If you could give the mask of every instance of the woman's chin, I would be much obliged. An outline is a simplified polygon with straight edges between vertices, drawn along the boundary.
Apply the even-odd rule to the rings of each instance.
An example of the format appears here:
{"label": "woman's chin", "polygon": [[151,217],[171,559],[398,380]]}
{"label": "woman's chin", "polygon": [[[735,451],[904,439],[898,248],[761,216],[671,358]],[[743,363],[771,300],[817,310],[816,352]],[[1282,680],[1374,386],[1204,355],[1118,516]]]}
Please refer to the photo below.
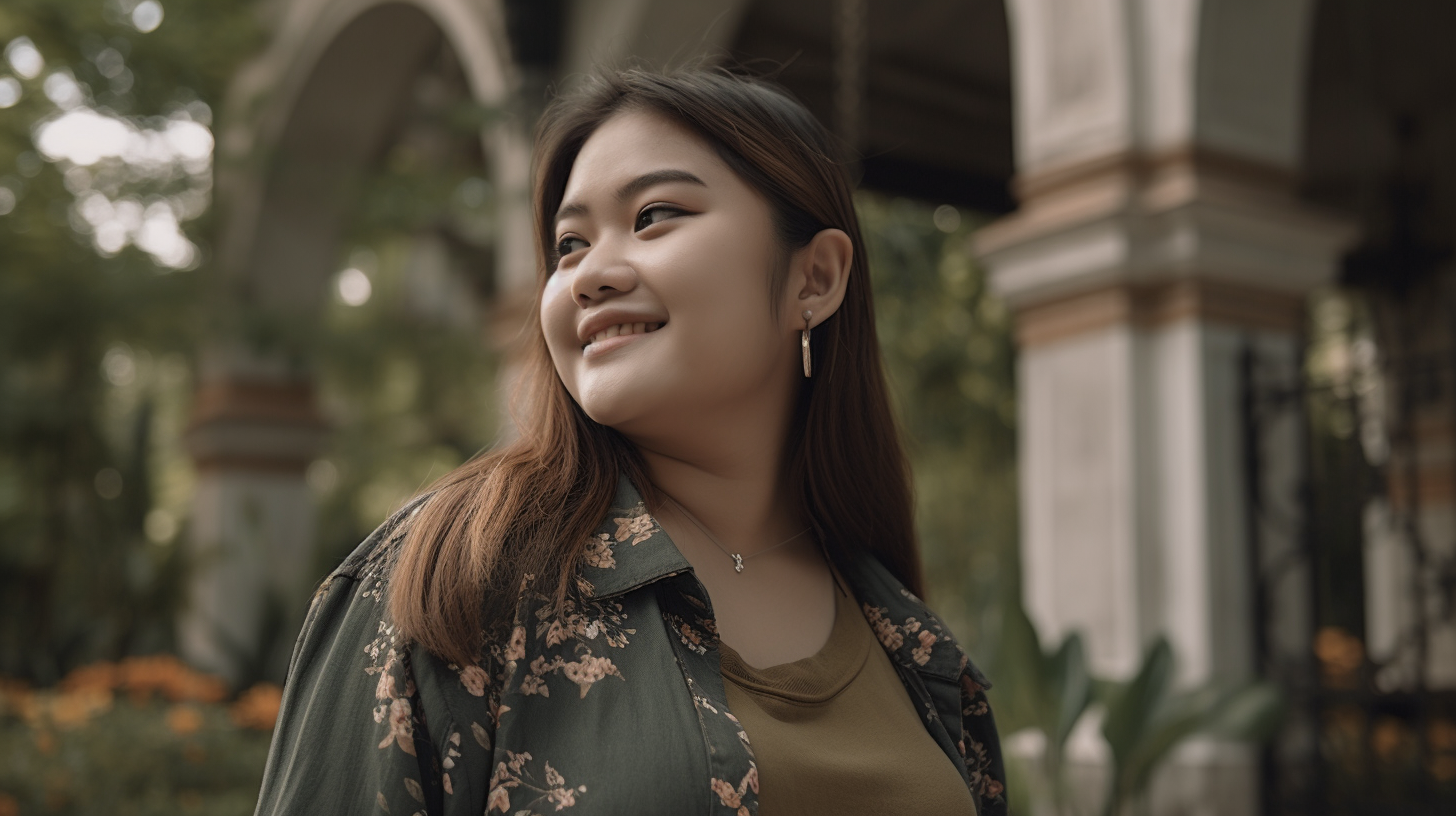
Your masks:
{"label": "woman's chin", "polygon": [[620,393],[619,389],[602,389],[583,394],[579,400],[579,404],[588,417],[597,423],[620,430],[651,414],[651,406],[646,404],[639,394]]}

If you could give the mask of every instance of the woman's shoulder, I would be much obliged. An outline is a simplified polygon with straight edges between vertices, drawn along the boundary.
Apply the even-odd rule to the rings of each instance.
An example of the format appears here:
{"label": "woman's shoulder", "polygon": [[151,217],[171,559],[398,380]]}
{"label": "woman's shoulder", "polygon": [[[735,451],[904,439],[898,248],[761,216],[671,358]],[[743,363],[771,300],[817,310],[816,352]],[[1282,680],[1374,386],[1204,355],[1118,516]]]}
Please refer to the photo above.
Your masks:
{"label": "woman's shoulder", "polygon": [[323,581],[316,592],[316,597],[327,593],[334,584],[340,581],[369,584],[366,590],[371,595],[378,593],[387,585],[389,574],[409,529],[409,522],[433,494],[426,493],[413,498],[372,531]]}

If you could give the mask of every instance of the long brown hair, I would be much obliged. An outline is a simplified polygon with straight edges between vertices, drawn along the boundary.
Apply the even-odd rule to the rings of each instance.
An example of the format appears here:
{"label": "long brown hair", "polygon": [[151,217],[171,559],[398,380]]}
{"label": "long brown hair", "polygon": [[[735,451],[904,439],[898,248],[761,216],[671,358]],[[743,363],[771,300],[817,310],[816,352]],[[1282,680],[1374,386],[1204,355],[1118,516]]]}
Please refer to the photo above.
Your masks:
{"label": "long brown hair", "polygon": [[[785,467],[816,533],[837,561],[856,551],[873,553],[912,591],[921,592],[922,577],[915,537],[909,472],[890,407],[875,328],[865,250],[847,176],[830,134],[799,102],[764,81],[706,69],[667,74],[631,69],[595,75],[582,90],[554,101],[539,123],[535,146],[533,203],[540,277],[543,282],[554,266],[554,222],[574,160],[588,137],[608,118],[624,110],[647,110],[679,122],[705,140],[730,167],[769,202],[778,238],[786,251],[802,247],[822,228],[841,228],[853,242],[853,264],[841,307],[813,331],[814,377],[803,382]],[[519,436],[508,445],[483,453],[441,479],[413,518],[393,571],[388,607],[401,633],[434,653],[462,664],[474,660],[483,631],[511,621],[522,585],[532,576],[562,599],[570,588],[585,542],[609,510],[621,475],[627,476],[651,502],[658,498],[638,451],[621,434],[590,419],[570,396],[551,362],[540,322],[539,301],[529,314],[515,413]],[[773,292],[781,291],[780,269],[771,271]]]}

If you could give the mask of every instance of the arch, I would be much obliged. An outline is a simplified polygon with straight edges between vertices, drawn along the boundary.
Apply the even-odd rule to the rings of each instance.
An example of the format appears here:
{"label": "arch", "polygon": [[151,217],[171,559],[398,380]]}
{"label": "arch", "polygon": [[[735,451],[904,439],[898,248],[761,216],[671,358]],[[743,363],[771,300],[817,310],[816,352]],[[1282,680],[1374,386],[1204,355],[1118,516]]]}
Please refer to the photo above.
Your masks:
{"label": "arch", "polygon": [[[461,0],[315,0],[291,5],[276,23],[278,35],[268,52],[241,71],[231,91],[219,173],[219,195],[226,209],[218,266],[235,294],[264,307],[310,309],[317,305],[322,278],[332,267],[343,184],[387,140],[391,116],[428,53],[444,41],[459,58],[472,94],[481,104],[503,106],[514,86],[496,3]],[[526,181],[510,134],[482,133],[490,175],[503,177],[502,192]]]}
{"label": "arch", "polygon": [[677,0],[596,0],[575,5],[568,21],[561,73],[568,82],[599,64],[616,65],[627,59],[638,60],[650,67],[668,67],[703,55],[716,56],[725,51],[739,27],[750,0],[696,0],[692,2]]}
{"label": "arch", "polygon": [[[247,309],[265,318],[317,314],[338,260],[340,240],[354,183],[395,139],[412,87],[443,49],[456,59],[449,71],[476,101],[500,110],[512,98],[515,81],[495,0],[301,0],[275,6],[272,46],[237,76],[224,111],[217,185],[223,230],[216,263],[222,319],[204,352],[187,441],[197,472],[188,545],[200,566],[190,579],[189,607],[179,622],[179,645],[192,661],[237,681],[261,664],[266,675],[280,679],[287,662],[287,643],[266,643],[270,615],[292,621],[308,595],[314,543],[314,502],[303,475],[322,448],[328,430],[315,405],[310,367],[295,348],[261,347],[243,334],[235,315]],[[498,267],[533,277],[529,231],[518,229],[525,208],[526,154],[518,123],[506,117],[480,134],[486,172],[494,179],[502,228],[495,249]],[[265,654],[241,655],[237,647],[263,647]]]}

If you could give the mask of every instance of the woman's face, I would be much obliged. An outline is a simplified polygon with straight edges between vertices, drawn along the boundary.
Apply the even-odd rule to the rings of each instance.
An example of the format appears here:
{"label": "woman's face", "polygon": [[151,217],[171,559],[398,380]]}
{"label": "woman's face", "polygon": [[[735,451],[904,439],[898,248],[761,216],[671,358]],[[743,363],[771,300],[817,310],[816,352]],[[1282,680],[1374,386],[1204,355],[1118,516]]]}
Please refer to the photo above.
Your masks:
{"label": "woman's face", "polygon": [[772,399],[787,404],[794,387],[798,347],[793,298],[785,298],[777,320],[770,307],[770,278],[775,265],[787,262],[776,238],[768,204],[721,161],[710,146],[674,121],[648,112],[622,112],[605,121],[586,141],[572,168],[554,229],[559,263],[545,285],[540,312],[548,348],[565,387],[592,419],[640,440],[736,415]]}

